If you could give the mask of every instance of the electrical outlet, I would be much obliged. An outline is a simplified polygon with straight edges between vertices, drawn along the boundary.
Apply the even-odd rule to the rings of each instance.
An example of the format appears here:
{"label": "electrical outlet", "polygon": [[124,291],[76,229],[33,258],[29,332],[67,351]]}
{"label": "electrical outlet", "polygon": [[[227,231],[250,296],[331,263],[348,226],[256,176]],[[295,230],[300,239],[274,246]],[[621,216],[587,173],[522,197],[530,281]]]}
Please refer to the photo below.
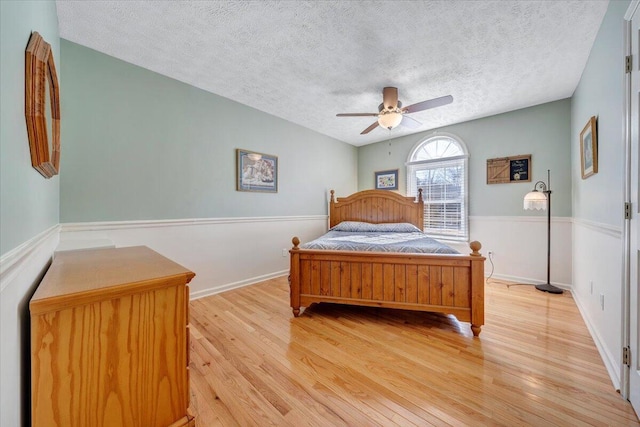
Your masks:
{"label": "electrical outlet", "polygon": [[494,256],[494,252],[492,251],[488,251],[488,255],[489,257],[493,257]]}
{"label": "electrical outlet", "polygon": [[600,296],[600,302],[601,310],[605,311],[604,310],[604,294],[601,293]]}
{"label": "electrical outlet", "polygon": [[282,257],[286,257],[288,254],[288,250],[285,248],[283,248],[282,251]]}

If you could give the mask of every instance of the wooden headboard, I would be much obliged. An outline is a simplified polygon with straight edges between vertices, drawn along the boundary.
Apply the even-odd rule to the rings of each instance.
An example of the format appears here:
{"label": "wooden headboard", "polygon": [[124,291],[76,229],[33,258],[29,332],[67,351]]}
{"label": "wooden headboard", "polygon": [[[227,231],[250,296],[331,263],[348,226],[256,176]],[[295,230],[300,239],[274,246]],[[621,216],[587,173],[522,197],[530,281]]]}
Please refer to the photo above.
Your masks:
{"label": "wooden headboard", "polygon": [[405,222],[413,224],[421,230],[424,230],[424,203],[422,197],[422,190],[419,189],[418,198],[403,196],[397,193],[386,190],[367,190],[355,193],[347,197],[334,198],[334,190],[331,190],[331,197],[329,211],[329,226],[332,227],[343,221],[359,221],[373,223],[394,223]]}

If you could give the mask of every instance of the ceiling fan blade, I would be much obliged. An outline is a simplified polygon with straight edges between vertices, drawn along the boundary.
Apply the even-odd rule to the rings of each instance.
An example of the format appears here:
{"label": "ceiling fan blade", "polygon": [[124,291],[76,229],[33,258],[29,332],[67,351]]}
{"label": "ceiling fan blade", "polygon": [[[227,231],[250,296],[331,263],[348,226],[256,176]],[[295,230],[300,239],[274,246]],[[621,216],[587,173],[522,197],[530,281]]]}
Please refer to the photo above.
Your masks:
{"label": "ceiling fan blade", "polygon": [[377,116],[380,114],[378,113],[340,113],[335,115],[338,117],[352,117],[371,116]]}
{"label": "ceiling fan blade", "polygon": [[385,108],[391,110],[396,108],[398,104],[398,89],[394,87],[385,87],[383,90],[383,104]]}
{"label": "ceiling fan blade", "polygon": [[402,120],[400,124],[405,127],[412,129],[414,129],[418,128],[423,124],[418,121],[406,115],[403,115]]}
{"label": "ceiling fan blade", "polygon": [[406,107],[402,108],[402,111],[408,113],[412,113],[429,109],[438,107],[449,104],[453,102],[453,97],[450,95],[437,98],[410,105]]}
{"label": "ceiling fan blade", "polygon": [[378,122],[377,121],[375,122],[367,128],[361,132],[361,135],[367,134],[374,129],[379,126]]}

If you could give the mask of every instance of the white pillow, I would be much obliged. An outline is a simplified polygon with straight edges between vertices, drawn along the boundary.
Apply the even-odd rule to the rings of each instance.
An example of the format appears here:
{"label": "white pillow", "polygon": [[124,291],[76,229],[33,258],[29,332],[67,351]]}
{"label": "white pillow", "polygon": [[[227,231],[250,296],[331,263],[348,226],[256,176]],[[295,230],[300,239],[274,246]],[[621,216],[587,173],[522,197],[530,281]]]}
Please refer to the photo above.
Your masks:
{"label": "white pillow", "polygon": [[331,229],[332,231],[353,232],[392,232],[397,233],[418,232],[422,232],[419,228],[412,224],[408,223],[384,223],[376,224],[364,222],[348,221],[342,221]]}

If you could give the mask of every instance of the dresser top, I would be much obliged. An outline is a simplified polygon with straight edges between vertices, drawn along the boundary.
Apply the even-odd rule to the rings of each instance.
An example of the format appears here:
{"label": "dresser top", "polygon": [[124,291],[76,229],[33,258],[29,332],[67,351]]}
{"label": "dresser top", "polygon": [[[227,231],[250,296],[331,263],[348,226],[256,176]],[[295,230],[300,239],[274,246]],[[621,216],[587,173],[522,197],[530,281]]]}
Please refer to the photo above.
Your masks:
{"label": "dresser top", "polygon": [[111,298],[115,298],[128,294],[146,291],[178,284],[186,284],[195,276],[193,272],[144,246],[135,247],[97,249],[63,252],[57,254],[45,276],[30,301],[30,312],[34,314]]}

